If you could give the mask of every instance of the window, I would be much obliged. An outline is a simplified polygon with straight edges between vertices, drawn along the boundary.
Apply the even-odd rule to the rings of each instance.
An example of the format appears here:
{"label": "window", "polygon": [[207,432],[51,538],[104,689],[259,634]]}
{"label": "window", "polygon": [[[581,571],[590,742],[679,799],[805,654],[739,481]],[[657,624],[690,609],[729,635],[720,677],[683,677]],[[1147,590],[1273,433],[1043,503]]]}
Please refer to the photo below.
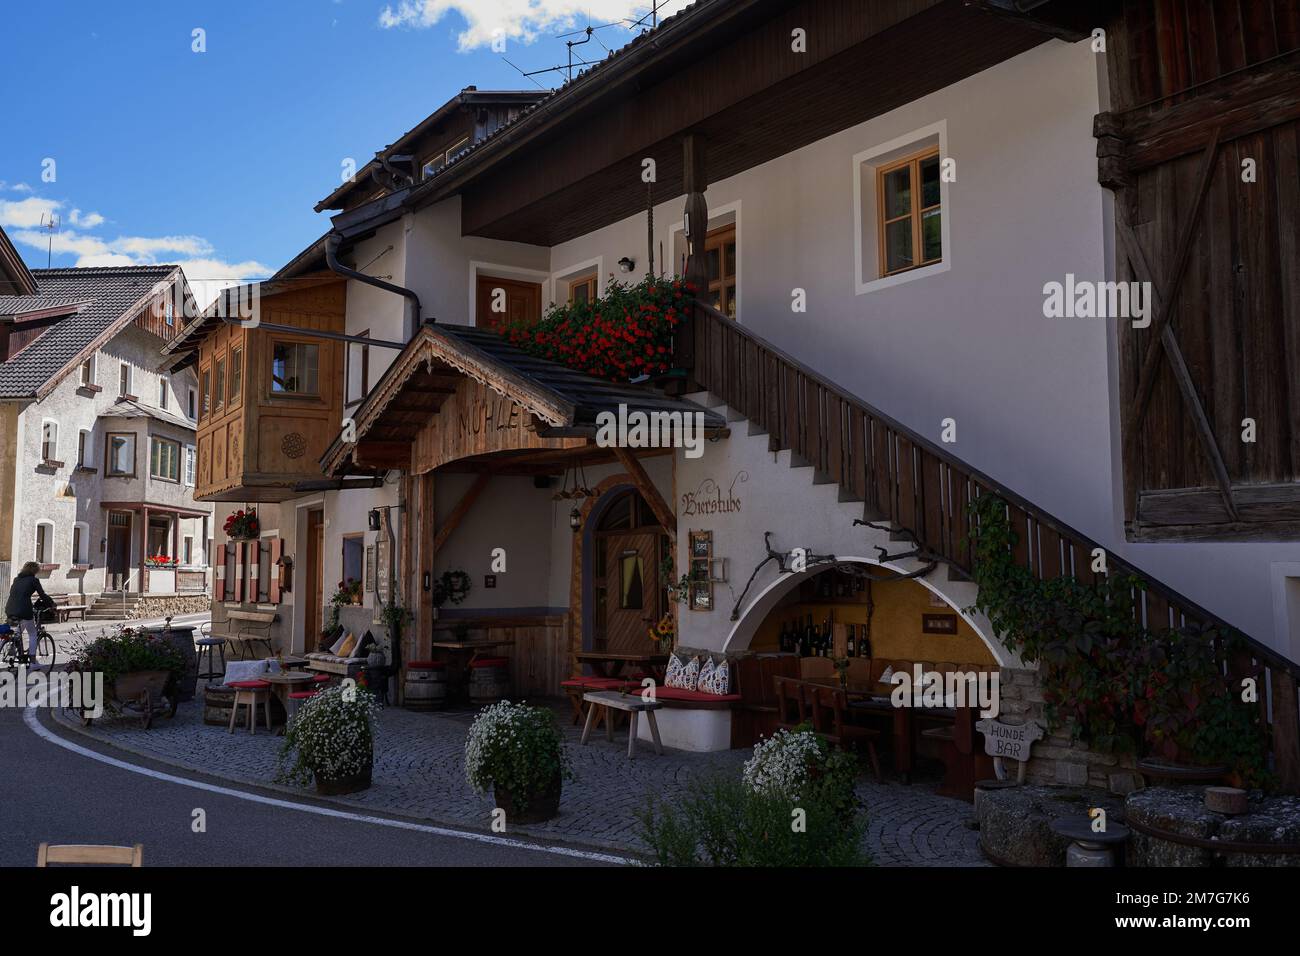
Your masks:
{"label": "window", "polygon": [[158,408],[165,410],[168,408],[168,395],[170,383],[166,377],[160,377],[158,391]]}
{"label": "window", "polygon": [[202,405],[202,413],[205,417],[211,413],[211,392],[210,388],[211,380],[211,375],[209,369],[205,369],[201,371],[200,380],[200,389]]}
{"label": "window", "polygon": [[708,285],[708,299],[713,308],[735,319],[736,314],[736,232],[734,224],[712,230],[707,234],[705,244],[705,256]]}
{"label": "window", "polygon": [[35,550],[34,560],[39,564],[44,565],[52,563],[53,524],[49,522],[39,522],[36,529]]}
{"label": "window", "polygon": [[84,468],[92,467],[90,463],[92,458],[91,437],[91,433],[85,429],[81,429],[78,433],[78,445],[77,466]]}
{"label": "window", "polygon": [[167,516],[150,515],[147,528],[147,555],[151,557],[158,556],[173,557],[170,545],[173,519]]}
{"label": "window", "polygon": [[[369,390],[369,346],[354,343],[350,343],[348,347],[349,364],[348,369],[348,380],[346,392],[349,401],[356,402],[363,401]],[[356,334],[362,337],[369,336],[369,329]]]}
{"label": "window", "polygon": [[[350,585],[354,582],[359,586],[363,580],[364,576],[365,548],[363,535],[345,536],[342,540],[342,573],[341,578],[345,585]],[[361,587],[355,587],[352,592],[354,596],[351,603],[362,604]]]}
{"label": "window", "polygon": [[424,163],[422,169],[422,178],[428,178],[453,160],[469,147],[469,137],[464,137],[443,152],[433,157]]}
{"label": "window", "polygon": [[885,276],[942,261],[942,224],[939,151],[935,149],[877,169],[877,214],[879,226],[880,275]]}
{"label": "window", "polygon": [[243,347],[236,347],[231,350],[230,361],[230,380],[229,403],[233,405],[239,401],[242,384]]}
{"label": "window", "polygon": [[82,363],[80,371],[80,384],[83,386],[89,386],[94,384],[94,363],[93,358]]}
{"label": "window", "polygon": [[272,352],[271,385],[274,394],[318,395],[318,346],[304,343],[274,342]]}
{"label": "window", "polygon": [[185,451],[184,470],[185,480],[185,484],[192,487],[195,483],[196,465],[196,448],[192,445],[185,445]]}
{"label": "window", "polygon": [[85,523],[77,522],[73,527],[71,563],[75,565],[85,565],[89,563],[88,544],[88,527]]}
{"label": "window", "polygon": [[193,537],[188,535],[183,538],[182,561],[187,566],[193,565]]}
{"label": "window", "polygon": [[197,420],[197,393],[195,388],[191,387],[187,387],[187,416],[192,421]]}
{"label": "window", "polygon": [[164,311],[165,321],[168,326],[174,326],[174,305],[169,296],[165,303]]}
{"label": "window", "polygon": [[41,452],[43,461],[50,462],[58,460],[58,423],[52,420],[44,420],[42,426],[42,439]]}
{"label": "window", "polygon": [[131,393],[131,367],[125,362],[121,362],[119,370],[119,396],[129,396]]}
{"label": "window", "polygon": [[573,280],[569,286],[568,301],[570,305],[587,303],[593,301],[597,296],[597,276],[594,274]]}
{"label": "window", "polygon": [[131,433],[109,433],[106,437],[107,442],[106,449],[105,474],[111,476],[135,476],[135,446],[136,436]]}
{"label": "window", "polygon": [[179,481],[179,443],[159,438],[153,438],[151,442],[150,459],[150,473],[151,477],[172,481]]}
{"label": "window", "polygon": [[216,359],[214,365],[214,409],[218,411],[223,408],[225,401],[225,389],[226,385],[225,374],[225,357],[223,356]]}

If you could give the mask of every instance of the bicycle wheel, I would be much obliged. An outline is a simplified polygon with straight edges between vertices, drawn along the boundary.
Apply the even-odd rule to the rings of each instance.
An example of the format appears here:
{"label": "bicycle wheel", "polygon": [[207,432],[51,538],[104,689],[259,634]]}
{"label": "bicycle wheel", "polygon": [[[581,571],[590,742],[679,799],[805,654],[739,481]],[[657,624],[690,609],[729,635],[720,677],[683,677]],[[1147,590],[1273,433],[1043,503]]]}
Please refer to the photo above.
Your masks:
{"label": "bicycle wheel", "polygon": [[0,669],[16,670],[17,666],[18,648],[15,640],[8,640],[0,644]]}
{"label": "bicycle wheel", "polygon": [[38,640],[36,662],[47,669],[51,669],[56,665],[57,651],[55,642],[52,636],[45,632],[41,632]]}

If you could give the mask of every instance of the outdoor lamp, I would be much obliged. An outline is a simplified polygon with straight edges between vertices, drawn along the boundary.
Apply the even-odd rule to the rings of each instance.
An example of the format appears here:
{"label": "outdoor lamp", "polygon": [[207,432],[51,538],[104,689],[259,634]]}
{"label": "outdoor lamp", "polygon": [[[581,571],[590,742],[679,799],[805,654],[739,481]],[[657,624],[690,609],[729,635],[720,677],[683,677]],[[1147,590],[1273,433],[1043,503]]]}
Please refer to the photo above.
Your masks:
{"label": "outdoor lamp", "polygon": [[621,271],[625,273],[630,273],[635,267],[635,259],[626,256],[618,259],[618,265]]}
{"label": "outdoor lamp", "polygon": [[580,530],[582,523],[581,514],[579,508],[575,506],[571,510],[569,517],[570,528],[576,533]]}
{"label": "outdoor lamp", "polygon": [[380,518],[380,513],[378,509],[371,509],[368,514],[368,526],[370,531],[377,531],[381,529]]}

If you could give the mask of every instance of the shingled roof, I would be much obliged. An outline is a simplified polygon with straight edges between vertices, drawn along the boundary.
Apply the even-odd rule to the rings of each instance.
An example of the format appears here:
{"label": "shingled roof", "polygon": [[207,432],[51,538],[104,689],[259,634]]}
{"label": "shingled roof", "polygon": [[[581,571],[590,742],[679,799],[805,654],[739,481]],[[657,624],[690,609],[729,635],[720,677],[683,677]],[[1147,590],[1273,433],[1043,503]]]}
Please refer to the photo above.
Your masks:
{"label": "shingled roof", "polygon": [[[142,266],[46,269],[32,270],[41,299],[86,302],[85,307],[54,323],[38,338],[10,360],[0,364],[0,399],[41,398],[56,386],[70,367],[106,342],[141,311],[159,283],[168,283],[181,274],[179,266],[169,264]],[[0,314],[7,314],[16,303],[5,304],[8,300],[27,299],[31,297],[0,296]]]}

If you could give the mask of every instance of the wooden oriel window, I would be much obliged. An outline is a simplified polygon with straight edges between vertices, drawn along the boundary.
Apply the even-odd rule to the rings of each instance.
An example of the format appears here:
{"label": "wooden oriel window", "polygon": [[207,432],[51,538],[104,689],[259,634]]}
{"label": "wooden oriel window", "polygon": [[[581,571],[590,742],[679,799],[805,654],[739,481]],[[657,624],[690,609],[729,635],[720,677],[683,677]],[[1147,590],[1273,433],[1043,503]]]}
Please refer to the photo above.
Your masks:
{"label": "wooden oriel window", "polygon": [[206,368],[201,371],[200,378],[200,387],[201,415],[205,418],[211,413],[211,375],[210,370]]}
{"label": "wooden oriel window", "polygon": [[317,345],[298,342],[277,341],[272,344],[271,389],[274,394],[314,396],[319,394],[318,378],[319,362],[319,349]]}
{"label": "wooden oriel window", "polygon": [[942,221],[939,150],[935,148],[881,167],[877,171],[877,202],[879,265],[881,277],[942,261]]}
{"label": "wooden oriel window", "polygon": [[243,347],[233,347],[230,353],[230,373],[229,404],[233,406],[239,402],[241,394],[242,384]]}
{"label": "wooden oriel window", "polygon": [[708,300],[714,308],[732,318],[736,318],[736,289],[737,255],[736,230],[734,224],[711,230],[706,236],[704,249],[708,287]]}
{"label": "wooden oriel window", "polygon": [[150,477],[171,481],[179,481],[179,461],[180,451],[178,442],[154,437],[151,441],[150,460]]}
{"label": "wooden oriel window", "polygon": [[225,376],[226,360],[224,355],[215,359],[214,366],[214,407],[218,412],[224,407],[226,380]]}

